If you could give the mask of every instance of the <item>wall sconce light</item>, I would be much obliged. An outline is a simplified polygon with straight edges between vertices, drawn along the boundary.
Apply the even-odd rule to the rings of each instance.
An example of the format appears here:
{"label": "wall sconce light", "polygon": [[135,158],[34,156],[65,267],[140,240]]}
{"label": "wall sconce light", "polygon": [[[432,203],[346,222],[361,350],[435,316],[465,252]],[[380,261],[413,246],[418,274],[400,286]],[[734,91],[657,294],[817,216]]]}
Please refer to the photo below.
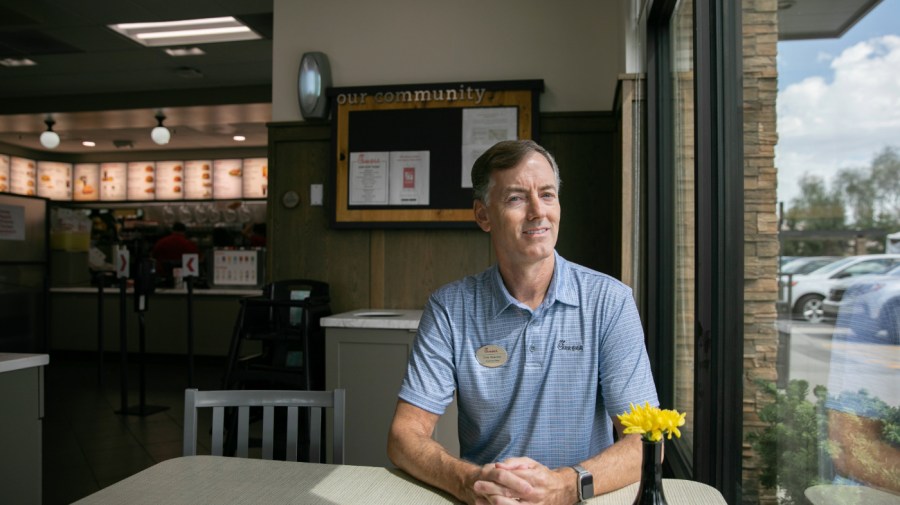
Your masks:
{"label": "wall sconce light", "polygon": [[298,96],[301,113],[304,119],[328,117],[328,101],[326,95],[326,89],[332,85],[329,60],[323,52],[309,52],[302,55],[298,76]]}
{"label": "wall sconce light", "polygon": [[58,134],[51,129],[55,123],[52,116],[48,115],[44,122],[47,126],[47,130],[40,135],[40,144],[44,147],[50,149],[56,148],[60,143],[60,138]]}
{"label": "wall sconce light", "polygon": [[157,145],[165,145],[171,140],[171,132],[162,124],[166,117],[160,109],[155,116],[159,124],[151,130],[151,138]]}

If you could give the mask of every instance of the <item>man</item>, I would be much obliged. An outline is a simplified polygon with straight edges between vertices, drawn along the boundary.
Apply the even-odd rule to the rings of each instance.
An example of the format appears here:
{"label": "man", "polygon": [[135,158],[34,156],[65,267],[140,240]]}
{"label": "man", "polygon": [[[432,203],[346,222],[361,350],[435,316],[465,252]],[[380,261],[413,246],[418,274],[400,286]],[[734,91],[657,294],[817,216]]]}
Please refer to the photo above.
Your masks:
{"label": "man", "polygon": [[186,226],[180,222],[175,222],[172,227],[172,232],[168,235],[158,240],[154,245],[151,252],[152,257],[156,260],[156,271],[158,276],[171,283],[173,267],[180,266],[182,261],[182,254],[199,253],[199,248],[195,243],[186,237]]}
{"label": "man", "polygon": [[[629,402],[658,404],[644,344],[641,324],[629,288],[612,278],[564,260],[555,250],[560,218],[558,167],[550,153],[532,141],[502,141],[485,152],[472,167],[475,221],[489,235],[499,263],[486,271],[437,289],[426,304],[389,436],[388,455],[400,469],[469,503],[541,503],[570,504],[591,496],[586,473],[593,474],[594,495],[611,491],[639,480],[641,452],[639,435],[625,435],[615,415],[628,410]],[[461,460],[453,457],[430,437],[439,417],[457,393]],[[620,441],[613,445],[612,428],[617,429]]]}

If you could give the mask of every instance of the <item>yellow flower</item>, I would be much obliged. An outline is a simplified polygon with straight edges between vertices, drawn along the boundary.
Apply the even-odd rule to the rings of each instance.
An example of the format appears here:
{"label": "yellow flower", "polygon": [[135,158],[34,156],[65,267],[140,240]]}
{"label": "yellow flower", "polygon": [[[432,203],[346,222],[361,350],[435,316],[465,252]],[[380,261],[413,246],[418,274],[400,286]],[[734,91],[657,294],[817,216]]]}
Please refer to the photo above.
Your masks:
{"label": "yellow flower", "polygon": [[665,434],[670,440],[673,434],[679,438],[681,434],[678,427],[685,425],[685,413],[680,413],[674,410],[664,410],[657,407],[651,407],[648,401],[644,406],[630,404],[630,411],[616,416],[625,427],[624,434],[630,434],[634,433],[641,434],[644,441],[659,442]]}

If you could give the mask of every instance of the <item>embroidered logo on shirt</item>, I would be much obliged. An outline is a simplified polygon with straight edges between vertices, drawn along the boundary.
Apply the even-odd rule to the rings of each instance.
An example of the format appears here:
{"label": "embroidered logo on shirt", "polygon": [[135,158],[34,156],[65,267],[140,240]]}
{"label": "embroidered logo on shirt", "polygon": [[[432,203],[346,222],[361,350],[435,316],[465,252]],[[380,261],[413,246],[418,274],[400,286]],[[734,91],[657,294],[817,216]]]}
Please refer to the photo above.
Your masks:
{"label": "embroidered logo on shirt", "polygon": [[561,351],[572,351],[583,352],[583,344],[573,345],[567,345],[565,340],[560,340],[556,348]]}

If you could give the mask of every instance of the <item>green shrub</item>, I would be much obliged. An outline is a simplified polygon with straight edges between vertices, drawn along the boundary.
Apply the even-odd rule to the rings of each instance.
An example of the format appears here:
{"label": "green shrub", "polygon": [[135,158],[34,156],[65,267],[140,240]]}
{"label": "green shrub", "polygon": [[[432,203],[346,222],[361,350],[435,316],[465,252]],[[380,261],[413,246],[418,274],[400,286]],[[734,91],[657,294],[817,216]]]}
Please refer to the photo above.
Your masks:
{"label": "green shrub", "polygon": [[767,488],[776,488],[783,492],[783,503],[791,505],[805,505],[809,503],[803,492],[809,487],[821,483],[819,467],[820,456],[827,453],[827,437],[821,435],[826,433],[826,419],[824,415],[824,404],[827,392],[825,386],[818,386],[812,391],[817,399],[815,404],[808,400],[809,384],[802,380],[791,380],[784,391],[779,391],[774,383],[759,382],[762,391],[773,397],[774,401],[760,410],[759,418],[768,425],[760,432],[748,434],[748,439],[761,458],[763,466],[760,476],[760,483]]}

